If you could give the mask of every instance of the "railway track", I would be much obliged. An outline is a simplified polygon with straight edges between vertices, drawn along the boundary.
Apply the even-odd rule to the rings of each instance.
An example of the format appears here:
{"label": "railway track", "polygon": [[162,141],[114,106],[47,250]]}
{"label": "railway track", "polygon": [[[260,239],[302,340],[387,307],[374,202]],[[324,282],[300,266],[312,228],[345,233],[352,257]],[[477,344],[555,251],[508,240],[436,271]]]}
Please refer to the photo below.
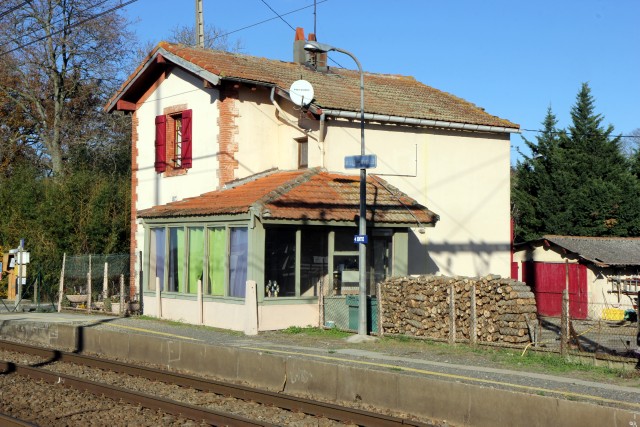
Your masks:
{"label": "railway track", "polygon": [[433,425],[407,419],[296,397],[214,380],[84,355],[59,351],[13,342],[0,340],[0,350],[32,355],[44,360],[35,366],[13,363],[0,363],[0,369],[4,372],[12,372],[52,384],[59,384],[135,405],[213,425],[263,426],[278,425],[261,420],[256,421],[249,418],[152,395],[147,393],[127,389],[49,370],[49,366],[55,363],[68,363],[172,385],[256,403],[318,418],[324,418],[346,424],[368,426],[433,426]]}

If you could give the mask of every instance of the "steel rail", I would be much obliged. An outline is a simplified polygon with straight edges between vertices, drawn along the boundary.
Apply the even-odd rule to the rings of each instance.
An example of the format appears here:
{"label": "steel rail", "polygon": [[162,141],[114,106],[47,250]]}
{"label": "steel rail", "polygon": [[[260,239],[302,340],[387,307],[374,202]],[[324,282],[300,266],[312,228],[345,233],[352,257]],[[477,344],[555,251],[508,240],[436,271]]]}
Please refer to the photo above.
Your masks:
{"label": "steel rail", "polygon": [[72,376],[57,373],[43,369],[8,362],[0,361],[0,371],[4,373],[13,373],[52,384],[59,384],[63,386],[86,391],[98,396],[103,396],[118,401],[123,401],[135,405],[140,405],[149,409],[157,410],[177,416],[181,416],[196,421],[203,421],[215,425],[254,426],[276,426],[273,424],[254,421],[244,417],[179,402],[149,395],[145,393],[137,392]]}
{"label": "steel rail", "polygon": [[32,354],[48,359],[47,363],[57,361],[82,365],[145,378],[222,395],[273,406],[310,415],[366,426],[372,425],[384,427],[404,426],[425,427],[433,426],[433,424],[426,423],[337,405],[248,387],[216,380],[201,378],[193,376],[124,363],[90,356],[42,348],[25,344],[8,341],[0,340],[0,349]]}
{"label": "steel rail", "polygon": [[0,414],[0,425],[4,427],[37,427],[37,425],[32,423],[6,415]]}

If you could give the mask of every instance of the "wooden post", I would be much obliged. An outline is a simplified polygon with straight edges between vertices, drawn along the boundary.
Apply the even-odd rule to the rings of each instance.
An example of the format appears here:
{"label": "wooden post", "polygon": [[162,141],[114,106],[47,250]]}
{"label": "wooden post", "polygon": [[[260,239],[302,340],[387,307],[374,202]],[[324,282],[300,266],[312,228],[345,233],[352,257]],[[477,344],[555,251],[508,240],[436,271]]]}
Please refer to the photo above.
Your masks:
{"label": "wooden post", "polygon": [[381,287],[381,283],[379,283],[375,286],[377,286],[377,304],[378,314],[377,318],[378,328],[378,336],[381,337],[384,335],[383,326],[383,319],[382,321],[383,315],[382,296]]}
{"label": "wooden post", "polygon": [[566,288],[563,292],[562,310],[561,325],[560,348],[561,354],[566,357],[568,350],[568,346],[569,330],[568,326],[569,302],[568,291]]}
{"label": "wooden post", "polygon": [[451,283],[450,288],[450,304],[449,317],[450,321],[449,336],[449,344],[455,344],[456,336],[455,313],[455,290],[454,285],[455,284]]}
{"label": "wooden post", "polygon": [[204,323],[203,312],[203,297],[202,280],[198,280],[197,283],[197,302],[199,313],[199,324],[203,324]]}
{"label": "wooden post", "polygon": [[39,289],[38,282],[40,278],[41,277],[37,277],[34,281],[34,302],[38,310],[39,306]]}
{"label": "wooden post", "polygon": [[61,312],[62,308],[62,300],[64,296],[64,278],[66,259],[66,253],[64,253],[63,256],[63,261],[61,271],[59,286],[58,305],[58,312]]}
{"label": "wooden post", "polygon": [[106,261],[104,264],[103,284],[103,290],[102,292],[105,299],[109,297],[108,284],[108,264]]}
{"label": "wooden post", "polygon": [[158,318],[162,318],[162,310],[161,297],[160,282],[160,278],[156,276],[155,286],[156,284],[156,296],[157,312],[157,316]]}
{"label": "wooden post", "polygon": [[476,283],[472,283],[470,291],[470,331],[469,329],[470,343],[472,345],[477,345],[477,325],[476,302]]}
{"label": "wooden post", "polygon": [[87,274],[87,313],[91,313],[92,297],[92,293],[91,272],[91,268],[89,268],[89,272]]}
{"label": "wooden post", "polygon": [[[640,337],[640,291],[637,292],[636,309],[636,313],[637,331],[637,336]],[[640,346],[640,343],[636,343],[639,344]]]}
{"label": "wooden post", "polygon": [[123,317],[126,313],[125,312],[124,289],[124,276],[122,273],[120,276],[120,306],[119,315]]}

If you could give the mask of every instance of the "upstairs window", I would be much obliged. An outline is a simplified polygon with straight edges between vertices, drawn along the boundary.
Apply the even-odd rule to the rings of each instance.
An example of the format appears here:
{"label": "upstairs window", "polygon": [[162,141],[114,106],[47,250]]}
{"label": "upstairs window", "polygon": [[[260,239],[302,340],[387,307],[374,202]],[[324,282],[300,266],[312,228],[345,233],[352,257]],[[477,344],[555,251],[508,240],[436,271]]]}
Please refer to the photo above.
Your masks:
{"label": "upstairs window", "polygon": [[298,146],[298,169],[306,169],[308,166],[308,138],[306,137],[296,138]]}
{"label": "upstairs window", "polygon": [[185,110],[157,116],[155,122],[156,126],[155,149],[155,161],[154,165],[157,173],[164,173],[170,176],[178,174],[192,167],[192,110]]}

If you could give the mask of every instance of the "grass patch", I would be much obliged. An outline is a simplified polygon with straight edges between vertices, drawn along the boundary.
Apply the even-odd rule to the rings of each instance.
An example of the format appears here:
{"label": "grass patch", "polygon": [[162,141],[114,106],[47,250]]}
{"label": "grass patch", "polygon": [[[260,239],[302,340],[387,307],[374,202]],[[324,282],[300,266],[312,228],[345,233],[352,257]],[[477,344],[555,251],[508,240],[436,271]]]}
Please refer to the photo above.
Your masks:
{"label": "grass patch", "polygon": [[293,335],[302,335],[316,337],[340,338],[344,338],[352,335],[348,332],[341,331],[335,328],[327,329],[312,327],[302,327],[292,326],[288,328],[281,331],[280,332],[284,334]]}

